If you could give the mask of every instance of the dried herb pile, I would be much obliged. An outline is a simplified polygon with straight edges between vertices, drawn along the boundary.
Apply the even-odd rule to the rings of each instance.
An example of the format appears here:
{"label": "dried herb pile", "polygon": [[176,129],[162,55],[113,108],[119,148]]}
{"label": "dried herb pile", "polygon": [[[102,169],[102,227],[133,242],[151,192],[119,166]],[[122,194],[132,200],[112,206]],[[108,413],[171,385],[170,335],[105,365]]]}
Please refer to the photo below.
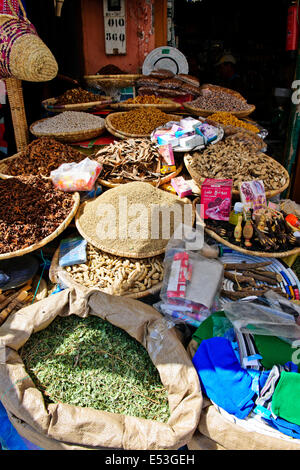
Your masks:
{"label": "dried herb pile", "polygon": [[160,167],[161,157],[155,144],[147,139],[127,139],[109,145],[97,152],[96,159],[103,167],[101,175],[101,179],[108,180],[113,183],[125,183],[129,181],[140,181],[155,180],[160,178]]}
{"label": "dried herb pile", "polygon": [[91,102],[100,101],[104,98],[99,95],[88,91],[81,88],[73,88],[75,89],[68,90],[58,97],[56,103],[54,104],[59,105],[74,104]]}
{"label": "dried herb pile", "polygon": [[89,407],[94,409],[165,422],[169,419],[169,409],[166,391],[161,382],[158,372],[145,349],[124,331],[98,317],[90,316],[84,319],[74,315],[64,318],[58,317],[45,329],[32,335],[20,352],[23,361],[27,370],[38,389],[43,392],[46,403],[52,403],[61,402],[83,407]]}
{"label": "dried herb pile", "polygon": [[74,203],[72,194],[56,190],[50,180],[35,176],[28,177],[19,177],[0,180],[0,253],[6,253],[25,248],[42,240],[54,232],[65,219],[72,210]]}
{"label": "dried herb pile", "polygon": [[52,138],[47,137],[43,137],[33,141],[21,152],[19,156],[5,163],[5,170],[1,171],[13,176],[36,175],[50,176],[51,171],[57,169],[60,165],[64,163],[79,162],[86,157],[84,154],[74,149],[70,146],[59,142]]}

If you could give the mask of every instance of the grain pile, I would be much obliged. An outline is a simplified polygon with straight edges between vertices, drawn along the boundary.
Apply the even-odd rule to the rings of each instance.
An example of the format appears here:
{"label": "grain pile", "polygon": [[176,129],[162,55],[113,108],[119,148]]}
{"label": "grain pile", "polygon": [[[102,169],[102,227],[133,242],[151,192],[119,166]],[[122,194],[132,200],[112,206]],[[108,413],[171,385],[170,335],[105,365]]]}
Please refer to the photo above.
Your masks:
{"label": "grain pile", "polygon": [[[108,253],[131,258],[146,258],[163,253],[168,242],[176,227],[184,220],[184,207],[187,206],[185,225],[192,225],[192,204],[186,204],[187,201],[144,182],[133,182],[118,186],[105,192],[96,199],[85,203],[80,209],[76,221],[77,228],[81,235],[96,247]],[[161,218],[161,211],[165,211],[166,215]]]}
{"label": "grain pile", "polygon": [[161,256],[143,259],[139,260],[120,257],[108,254],[88,244],[87,247],[87,259],[86,263],[70,266],[65,268],[69,275],[78,283],[90,288],[97,287],[102,291],[114,295],[124,295],[133,294],[145,291],[152,288],[158,284],[163,280],[163,261]]}
{"label": "grain pile", "polygon": [[95,129],[99,129],[104,127],[104,119],[98,116],[83,112],[71,111],[66,111],[64,112],[49,118],[47,118],[32,125],[32,129],[33,133],[45,135],[50,134],[56,134],[86,131]]}
{"label": "grain pile", "polygon": [[154,95],[145,95],[143,96],[138,96],[134,98],[126,99],[128,100],[121,102],[124,104],[163,104],[164,102],[164,100]]}
{"label": "grain pile", "polygon": [[148,139],[127,139],[122,141],[113,143],[98,151],[95,156],[96,160],[102,165],[101,179],[120,184],[132,181],[151,181],[160,179],[160,167],[161,157],[158,151],[157,146]]}
{"label": "grain pile", "polygon": [[[111,126],[118,131],[124,132],[131,135],[150,135],[154,129],[164,125],[171,120],[174,120],[174,118],[171,119],[169,115],[156,108],[147,109],[141,108],[143,109],[135,109],[127,112],[121,113],[112,114],[110,117]],[[178,120],[180,119],[178,116]]]}
{"label": "grain pile", "polygon": [[7,253],[28,247],[39,242],[54,232],[66,218],[71,211],[74,205],[74,200],[72,194],[56,190],[51,181],[35,176],[28,177],[19,177],[0,180],[0,254]]}
{"label": "grain pile", "polygon": [[30,376],[38,389],[42,392],[46,403],[56,403],[60,402],[82,407],[164,422],[168,421],[170,414],[167,392],[160,379],[158,371],[152,362],[146,349],[126,332],[106,321],[94,316],[89,316],[83,319],[74,315],[65,318],[57,317],[47,328],[32,335],[21,350],[20,355]]}
{"label": "grain pile", "polygon": [[209,87],[205,87],[201,90],[201,94],[194,100],[188,103],[190,107],[197,109],[209,110],[209,111],[213,110],[213,112],[231,112],[248,111],[251,107],[242,96],[237,93],[218,86],[213,86]]}
{"label": "grain pile", "polygon": [[61,143],[52,138],[47,137],[43,137],[33,141],[15,158],[4,163],[3,162],[4,168],[0,171],[3,173],[14,176],[23,175],[35,175],[50,176],[51,171],[57,169],[61,164],[75,162],[79,162],[85,158],[86,156],[72,147]]}
{"label": "grain pile", "polygon": [[245,181],[250,181],[256,179],[263,180],[266,191],[281,189],[286,184],[287,180],[283,167],[275,160],[261,153],[258,153],[247,145],[238,142],[225,140],[219,142],[213,146],[207,147],[203,152],[185,156],[190,168],[191,175],[193,179],[201,184],[204,178],[227,179],[233,179],[233,189],[238,190],[240,182]]}
{"label": "grain pile", "polygon": [[237,118],[232,113],[223,111],[224,112],[218,112],[213,114],[208,117],[209,120],[222,124],[224,126],[234,126],[234,127],[246,129],[255,133],[259,132],[259,131],[258,127],[251,123]]}

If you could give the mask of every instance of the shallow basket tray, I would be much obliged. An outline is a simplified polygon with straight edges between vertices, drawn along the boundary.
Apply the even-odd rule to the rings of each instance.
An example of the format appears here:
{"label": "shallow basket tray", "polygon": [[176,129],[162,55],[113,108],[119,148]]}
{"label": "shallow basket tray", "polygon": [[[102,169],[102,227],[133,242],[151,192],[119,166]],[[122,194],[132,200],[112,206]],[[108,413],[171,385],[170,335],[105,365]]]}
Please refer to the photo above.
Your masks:
{"label": "shallow basket tray", "polygon": [[[159,250],[149,252],[141,256],[140,254],[135,252],[131,253],[122,252],[113,249],[107,250],[107,248],[101,245],[101,242],[91,238],[86,234],[80,223],[80,219],[84,208],[86,204],[91,201],[84,201],[80,206],[76,214],[75,220],[75,224],[78,231],[83,238],[89,243],[95,247],[107,253],[118,256],[127,258],[142,259],[160,255],[164,253],[166,249],[167,243],[165,247]],[[193,225],[195,220],[195,211],[194,207],[189,199],[185,198],[181,198],[177,197],[179,201],[190,204],[192,205],[193,215]]]}
{"label": "shallow basket tray", "polygon": [[150,109],[155,108],[167,112],[175,111],[181,109],[181,104],[174,101],[170,99],[165,98],[161,98],[162,103],[154,103],[150,104],[130,103],[123,102],[115,103],[111,104],[110,107],[111,108],[115,110],[119,110],[144,109]]}
{"label": "shallow basket tray", "polygon": [[84,79],[87,85],[92,88],[98,89],[107,90],[111,88],[125,88],[134,85],[137,80],[143,75],[139,74],[127,74],[105,75],[101,75],[95,74],[97,75],[84,75]]}
{"label": "shallow basket tray", "polygon": [[62,105],[56,104],[58,100],[57,98],[50,98],[42,101],[42,105],[45,110],[56,113],[68,111],[93,111],[102,109],[110,106],[114,101],[111,97],[106,96],[104,100],[82,103],[72,104],[68,104]]}
{"label": "shallow basket tray", "polygon": [[[55,253],[52,259],[49,274],[50,281],[55,284],[59,282],[59,274],[61,273],[63,276],[64,285],[68,287],[76,286],[85,287],[84,285],[77,282],[73,278],[63,267],[59,266],[59,256],[60,248],[58,248]],[[125,294],[121,297],[126,297],[138,299],[141,298],[146,297],[149,295],[154,295],[160,292],[163,283],[159,282],[158,284],[149,289],[143,291]],[[95,288],[101,291],[100,287],[95,286]]]}
{"label": "shallow basket tray", "polygon": [[74,217],[75,216],[80,205],[80,196],[78,192],[73,194],[74,205],[72,209],[69,214],[56,230],[46,237],[39,242],[22,249],[7,253],[0,254],[0,260],[21,256],[39,249],[46,245],[53,240],[64,231],[71,222]]}
{"label": "shallow basket tray", "polygon": [[[130,134],[119,130],[112,125],[111,119],[113,116],[122,115],[126,113],[127,112],[116,112],[118,113],[113,113],[109,115],[105,118],[105,125],[107,130],[113,135],[122,139],[135,138],[150,138],[151,134],[151,132],[147,134]],[[170,117],[170,121],[179,121],[181,118],[181,116],[170,114],[169,117]]]}
{"label": "shallow basket tray", "polygon": [[[274,160],[281,168],[282,174],[285,176],[286,182],[281,188],[274,190],[270,190],[266,191],[266,196],[268,199],[277,195],[281,193],[286,190],[289,186],[290,182],[290,178],[289,174],[286,169],[275,160],[271,157],[270,157],[263,153],[264,158],[268,158],[273,164]],[[201,177],[201,175],[192,168],[189,162],[190,157],[187,153],[184,157],[184,162],[187,170],[191,177],[195,182],[201,191],[201,186],[204,181],[207,177]],[[233,196],[239,196],[240,194],[238,190],[234,189],[233,188],[232,193]]]}
{"label": "shallow basket tray", "polygon": [[[152,180],[144,181],[155,186],[160,186],[166,183],[167,183],[173,178],[179,175],[183,169],[184,165],[182,161],[176,170],[176,171],[169,174],[163,177],[159,180],[159,184],[158,185],[158,180]],[[109,188],[113,188],[129,182],[131,181],[126,181],[123,183],[114,183],[109,180],[105,180],[98,177],[97,181],[99,184]],[[132,182],[134,181],[136,180],[132,180]],[[0,167],[1,169],[1,164]],[[0,176],[1,178],[1,173]]]}
{"label": "shallow basket tray", "polygon": [[32,134],[37,137],[48,137],[53,138],[61,142],[65,143],[69,143],[78,142],[91,139],[99,136],[104,133],[106,128],[104,124],[98,128],[87,130],[78,131],[72,132],[50,133],[46,133],[35,131],[33,129],[35,125],[44,121],[52,118],[45,118],[31,124],[29,129]]}

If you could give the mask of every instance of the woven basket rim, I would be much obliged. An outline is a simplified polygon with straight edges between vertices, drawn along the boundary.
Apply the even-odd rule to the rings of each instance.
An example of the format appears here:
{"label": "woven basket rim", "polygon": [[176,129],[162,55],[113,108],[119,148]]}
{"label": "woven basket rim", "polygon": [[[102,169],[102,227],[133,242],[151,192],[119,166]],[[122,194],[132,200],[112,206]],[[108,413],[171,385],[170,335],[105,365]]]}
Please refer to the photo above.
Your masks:
{"label": "woven basket rim", "polygon": [[[280,188],[275,190],[269,190],[265,191],[267,199],[268,198],[270,198],[281,193],[286,189],[287,189],[290,183],[290,177],[288,172],[287,171],[281,164],[271,157],[263,153],[262,154],[263,156],[276,162],[277,164],[278,165],[282,167],[282,170],[284,175],[286,179],[286,183]],[[195,178],[195,172],[191,167],[188,160],[189,155],[187,153],[184,157],[184,160],[185,166],[192,179],[193,179],[201,191],[201,186],[203,182],[206,178],[200,176]],[[239,190],[233,189],[231,193],[235,196],[239,196],[240,193]]]}
{"label": "woven basket rim", "polygon": [[68,215],[65,219],[56,230],[46,237],[40,241],[23,249],[17,250],[16,251],[2,254],[0,254],[0,260],[7,259],[24,255],[31,252],[43,247],[44,246],[54,239],[63,232],[70,223],[77,212],[80,205],[80,196],[78,192],[73,193],[73,199],[74,203],[72,209]]}
{"label": "woven basket rim", "polygon": [[[127,258],[142,259],[160,255],[164,253],[166,249],[167,243],[165,247],[159,250],[155,250],[151,252],[146,253],[142,255],[140,253],[132,252],[134,253],[124,252],[112,249],[109,250],[98,242],[94,240],[86,234],[80,223],[80,218],[83,210],[87,203],[92,201],[84,201],[80,206],[76,214],[75,219],[75,224],[78,231],[83,238],[92,245],[97,248],[107,253],[118,256]],[[192,203],[189,199],[185,198],[180,198],[174,195],[174,198],[176,198],[181,202],[188,203],[192,205]],[[193,207],[193,224],[195,219],[195,212]]]}
{"label": "woven basket rim", "polygon": [[45,118],[40,120],[36,121],[30,125],[29,129],[32,134],[37,137],[45,137],[54,138],[58,140],[61,140],[65,142],[74,142],[84,140],[95,137],[100,135],[106,130],[105,123],[97,128],[86,130],[68,132],[52,133],[44,133],[33,131],[33,128],[36,124],[51,118]]}
{"label": "woven basket rim", "polygon": [[[58,282],[57,275],[58,272],[63,272],[64,276],[64,280],[68,281],[69,280],[71,285],[67,287],[71,287],[72,284],[75,285],[86,287],[73,279],[73,278],[64,268],[60,266],[58,261],[60,248],[58,247],[53,256],[52,259],[49,272],[49,276],[50,280],[54,283]],[[158,293],[163,285],[162,281],[157,284],[151,288],[144,291],[141,291],[137,293],[128,293],[120,296],[123,297],[134,298],[136,299],[145,297],[149,295]],[[102,291],[100,287],[95,286],[92,288],[98,289]]]}
{"label": "woven basket rim", "polygon": [[79,111],[81,109],[88,109],[93,107],[97,108],[109,106],[113,101],[114,100],[110,97],[104,97],[108,99],[104,100],[101,100],[90,102],[72,104],[60,105],[55,105],[59,98],[49,98],[47,99],[42,101],[42,106],[47,110],[55,112],[61,112],[75,110]]}
{"label": "woven basket rim", "polygon": [[148,103],[144,104],[136,103],[121,103],[123,102],[115,103],[111,104],[110,108],[115,109],[119,109],[128,110],[132,109],[149,108],[156,108],[167,111],[170,110],[176,110],[181,108],[181,104],[174,101],[170,100],[167,98],[160,98],[165,102],[159,103]]}
{"label": "woven basket rim", "polygon": [[[119,115],[123,115],[127,113],[129,111],[125,111],[121,112],[116,112],[112,113],[105,118],[105,125],[108,131],[112,133],[112,131],[115,133],[120,134],[116,136],[123,136],[126,138],[145,138],[150,137],[152,131],[148,134],[130,134],[119,130],[114,127],[111,122],[111,117]],[[168,116],[170,116],[170,121],[174,120],[179,121],[181,117],[181,116],[173,114],[169,114]],[[115,135],[117,134],[112,134]]]}
{"label": "woven basket rim", "polygon": [[[212,109],[197,108],[190,106],[188,103],[184,102],[183,107],[194,115],[198,115],[200,116],[207,117],[212,114],[219,112],[221,111],[216,109]],[[248,105],[250,106],[249,110],[237,111],[227,111],[237,117],[246,117],[253,113],[255,111],[256,107],[255,105]]]}

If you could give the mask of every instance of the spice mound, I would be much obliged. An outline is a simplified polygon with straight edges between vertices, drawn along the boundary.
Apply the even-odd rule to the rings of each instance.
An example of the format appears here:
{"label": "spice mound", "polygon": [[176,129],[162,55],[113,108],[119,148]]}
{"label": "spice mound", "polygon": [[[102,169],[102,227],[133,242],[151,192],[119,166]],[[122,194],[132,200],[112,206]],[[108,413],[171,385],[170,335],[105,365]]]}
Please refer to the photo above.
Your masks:
{"label": "spice mound", "polygon": [[74,200],[72,194],[59,191],[55,189],[51,181],[35,176],[28,177],[19,177],[0,180],[0,254],[10,253],[28,247],[41,241],[45,238],[53,233],[64,221],[71,211],[74,205]]}
{"label": "spice mound", "polygon": [[104,128],[104,119],[98,116],[83,112],[71,111],[66,111],[64,112],[49,118],[47,118],[32,125],[32,129],[33,133],[46,135],[49,134],[56,134],[76,132],[85,131],[95,129]]}
{"label": "spice mound", "polygon": [[97,152],[95,158],[102,166],[101,178],[117,184],[125,183],[131,181],[152,181],[160,178],[160,165],[161,157],[158,151],[157,146],[148,139],[129,139],[118,142],[115,142]]}
{"label": "spice mound", "polygon": [[162,256],[147,258],[140,260],[124,258],[108,254],[94,247],[90,244],[87,244],[87,259],[86,263],[66,267],[65,269],[74,281],[87,287],[97,287],[102,291],[114,295],[123,295],[134,294],[142,292],[152,288],[158,284],[163,280],[163,263]]}
{"label": "spice mound", "polygon": [[138,96],[134,98],[130,98],[123,102],[121,103],[126,104],[162,104],[166,102],[163,99],[159,98],[154,95],[146,95],[144,96]]}
{"label": "spice mound", "polygon": [[225,126],[234,126],[234,127],[246,129],[255,133],[259,133],[259,128],[253,124],[249,122],[242,120],[241,120],[236,117],[231,113],[227,112],[223,111],[225,112],[218,112],[213,114],[208,117],[208,119],[219,123]]}
{"label": "spice mound", "polygon": [[[143,109],[136,109],[126,112],[115,115],[111,114],[110,119],[111,124],[115,129],[128,134],[137,135],[150,135],[153,130],[161,126],[174,119],[174,117],[171,118],[169,115],[156,108],[147,109],[141,108]],[[178,120],[180,119],[178,116]]]}
{"label": "spice mound", "polygon": [[54,139],[47,137],[43,137],[33,141],[16,157],[4,163],[5,168],[2,168],[2,173],[14,176],[25,175],[35,175],[50,176],[51,171],[57,169],[61,164],[74,162],[78,163],[86,157],[84,154],[76,150],[72,147],[59,142]]}
{"label": "spice mound", "polygon": [[143,182],[132,182],[108,190],[94,200],[84,203],[80,208],[76,221],[77,229],[84,238],[94,246],[108,253],[131,258],[145,258],[155,256],[164,252],[166,246],[176,227],[184,221],[185,225],[192,226],[192,205],[187,203],[187,199],[182,199],[170,193]]}
{"label": "spice mound", "polygon": [[195,153],[186,157],[190,170],[192,178],[201,185],[204,178],[226,179],[233,179],[233,190],[239,190],[239,184],[243,181],[249,181],[257,179],[263,180],[266,191],[277,190],[283,187],[287,181],[283,167],[275,160],[262,153],[258,153],[247,145],[233,140],[228,140],[219,142],[213,146],[206,148],[203,152]]}
{"label": "spice mound", "polygon": [[32,335],[22,349],[21,356],[27,371],[38,389],[42,392],[46,403],[55,403],[60,402],[72,405],[131,416],[165,422],[169,419],[170,415],[167,392],[160,379],[158,371],[152,362],[146,349],[126,332],[106,321],[94,316],[89,316],[84,319],[73,315],[65,318],[58,317],[45,329]]}
{"label": "spice mound", "polygon": [[58,105],[75,104],[91,102],[99,101],[103,99],[103,97],[98,94],[93,93],[88,91],[81,88],[73,88],[75,89],[68,90],[58,97],[56,103],[54,104]]}
{"label": "spice mound", "polygon": [[216,88],[210,89],[206,89],[202,90],[202,94],[194,100],[188,103],[188,105],[196,109],[213,110],[214,112],[223,111],[230,112],[247,111],[252,108],[245,100],[233,94],[229,93],[225,91],[221,88]]}

